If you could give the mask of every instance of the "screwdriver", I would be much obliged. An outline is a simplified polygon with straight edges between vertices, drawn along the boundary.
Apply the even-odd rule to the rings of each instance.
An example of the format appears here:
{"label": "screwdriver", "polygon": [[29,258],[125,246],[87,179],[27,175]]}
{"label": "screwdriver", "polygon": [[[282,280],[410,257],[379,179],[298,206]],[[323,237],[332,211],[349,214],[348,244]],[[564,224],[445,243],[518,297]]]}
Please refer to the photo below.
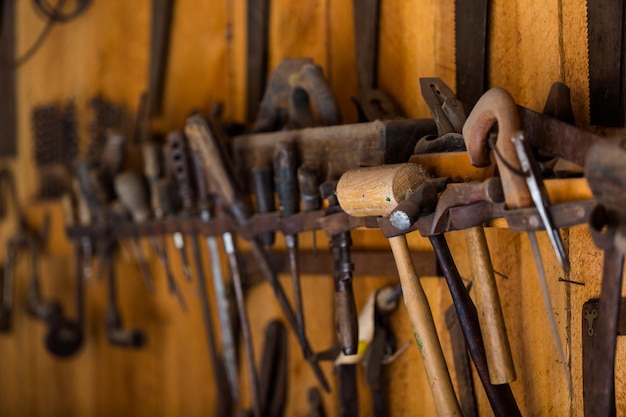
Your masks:
{"label": "screwdriver", "polygon": [[[275,187],[278,199],[280,216],[287,217],[297,212],[299,204],[299,196],[297,172],[296,155],[294,147],[292,142],[280,142],[276,144],[274,155],[274,177]],[[306,334],[305,329],[304,316],[302,300],[302,294],[300,282],[298,256],[297,252],[298,246],[298,238],[297,234],[285,234],[284,236],[289,258],[291,273],[291,278],[294,297],[295,313],[298,326],[297,326],[300,337],[304,339]]]}
{"label": "screwdriver", "polygon": [[[161,153],[156,143],[151,141],[145,140],[141,146],[144,166],[144,174],[148,181],[150,192],[150,205],[155,219],[162,219],[166,213],[174,212],[175,203],[169,190],[169,182],[165,179],[160,178],[162,169]],[[156,234],[151,234],[150,239],[153,247],[165,271],[169,292],[176,295],[183,311],[186,311],[186,305],[178,288],[170,268],[168,255],[164,245]]]}
{"label": "screwdriver", "polygon": [[[218,315],[220,322],[225,370],[232,398],[236,403],[238,400],[238,385],[237,354],[230,320],[227,294],[224,285],[219,252],[215,238],[211,236],[207,240],[211,261],[212,273],[218,307]],[[191,216],[194,207],[193,194],[189,165],[189,156],[184,135],[180,132],[175,131],[168,133],[166,152],[177,183],[179,194],[182,200],[183,208],[183,215]],[[199,287],[205,325],[207,332],[212,328],[212,324],[206,322],[211,320],[211,316],[206,291],[206,281],[200,255],[200,247],[197,234],[191,235],[192,243],[192,250],[195,260]],[[199,208],[201,207],[201,217],[203,221],[208,221],[210,213],[206,188],[201,178],[197,180]]]}
{"label": "screwdriver", "polygon": [[[219,126],[212,123],[210,128],[207,121],[199,116],[195,115],[188,118],[186,122],[185,133],[189,139],[191,148],[200,154],[205,170],[205,177],[209,180],[214,182],[213,186],[218,190],[220,199],[226,210],[231,214],[238,225],[244,225],[251,214],[251,209],[241,190],[239,183],[235,180],[234,169],[227,153],[216,136],[224,133],[218,130]],[[280,282],[272,268],[266,252],[257,238],[253,237],[246,239],[251,251],[265,279],[271,287],[285,317],[290,326],[297,334],[299,343],[304,357],[309,363],[320,383],[326,391],[330,392],[329,384],[314,354],[306,337],[299,332],[297,320]]]}
{"label": "screwdriver", "polygon": [[[142,223],[148,220],[150,213],[147,191],[144,186],[143,180],[139,174],[131,171],[126,171],[117,175],[114,180],[115,190],[120,201],[131,213],[134,222],[138,223]],[[175,281],[171,275],[168,261],[163,248],[158,240],[156,235],[150,235],[151,241],[159,258],[164,266],[168,282],[170,292],[176,295],[183,311],[187,310],[186,305]]]}
{"label": "screwdriver", "polygon": [[[253,409],[255,417],[261,417],[261,404],[259,394],[259,380],[255,364],[254,351],[249,321],[245,305],[245,301],[234,239],[230,231],[222,234],[224,248],[229,260],[235,296],[247,362],[247,369],[250,382]],[[207,236],[206,241],[211,259],[213,283],[216,294],[218,309],[218,315],[222,329],[222,340],[224,350],[230,349],[236,352],[232,330],[229,313],[230,309],[223,278],[217,239],[212,236]],[[191,156],[194,169],[198,195],[197,204],[202,220],[208,222],[211,217],[211,206],[208,191],[208,185],[206,181],[202,158],[200,154],[192,151]]]}
{"label": "screwdriver", "polygon": [[[350,247],[352,243],[350,231],[333,234],[329,243],[333,253],[335,292],[334,298],[335,308],[335,324],[341,349],[345,355],[352,355],[357,353],[358,347],[358,320],[352,282],[354,266],[350,257]],[[341,210],[336,194],[336,183],[332,181],[326,181],[320,187],[322,197],[328,200],[329,207],[326,214],[330,214]]]}

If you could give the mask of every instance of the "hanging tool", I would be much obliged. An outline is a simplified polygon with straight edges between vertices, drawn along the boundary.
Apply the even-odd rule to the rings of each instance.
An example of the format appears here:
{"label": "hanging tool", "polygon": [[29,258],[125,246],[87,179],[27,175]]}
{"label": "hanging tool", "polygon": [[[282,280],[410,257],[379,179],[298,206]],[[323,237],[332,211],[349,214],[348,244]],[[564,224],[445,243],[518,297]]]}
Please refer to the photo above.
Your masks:
{"label": "hanging tool", "polygon": [[[443,416],[461,415],[460,407],[455,394],[426,296],[412,263],[406,238],[403,234],[389,239],[400,277],[405,303],[415,338],[418,344],[438,415]],[[348,171],[342,175],[337,185],[337,197],[341,207],[349,214],[356,217],[369,216],[388,216],[407,192],[415,191],[421,186],[428,191],[429,198],[424,198],[422,202],[424,209],[429,204],[435,205],[437,190],[427,182],[429,175],[416,164],[396,164],[394,165],[365,168]]]}
{"label": "hanging tool", "polygon": [[[75,318],[71,319],[60,316],[52,322],[45,336],[45,345],[48,351],[56,356],[65,357],[75,354],[82,346],[84,338],[85,293],[84,289],[85,283],[83,252],[83,246],[80,238],[75,238],[73,242],[75,257]],[[70,197],[66,196],[62,201],[66,226],[70,226],[74,225],[76,216]]]}
{"label": "hanging tool", "polygon": [[[213,242],[207,242],[210,252],[214,286],[216,290],[216,294],[222,339],[224,363],[215,362],[213,366],[224,366],[232,400],[236,403],[239,397],[238,390],[237,353],[229,314],[228,299],[224,286],[219,251],[214,237],[208,237]],[[194,198],[192,186],[192,179],[189,164],[189,155],[186,141],[182,133],[177,131],[172,131],[167,136],[166,154],[175,177],[179,194],[183,203],[182,217],[191,217],[194,213]],[[211,351],[215,350],[215,339],[206,288],[206,279],[200,253],[200,245],[197,234],[191,234],[192,250],[194,254],[197,276],[200,281],[198,283],[206,331],[211,333],[206,335],[210,340],[209,346]],[[206,188],[203,182],[198,185],[199,201],[203,199],[202,205],[205,212],[201,212],[202,219],[207,220],[209,207]],[[216,353],[212,353],[211,357],[216,357]],[[198,183],[202,178],[196,178]]]}
{"label": "hanging tool", "polygon": [[[125,205],[126,209],[130,211],[134,221],[139,223],[147,220],[148,213],[142,205],[136,200],[137,196],[133,197],[134,193],[142,193],[143,187],[141,183],[131,179],[129,175],[125,174],[118,174],[115,178],[115,187],[119,200]],[[151,277],[145,256],[141,247],[138,237],[134,236],[130,238],[137,257],[144,283],[149,292],[153,292],[154,290]]]}
{"label": "hanging tool", "polygon": [[[217,344],[215,338],[216,333],[213,324],[211,313],[211,309],[207,292],[206,281],[198,237],[195,234],[191,236],[192,242],[192,252],[196,266],[198,287],[200,301],[205,333],[209,350],[209,355],[214,376],[215,385],[217,389],[216,412],[216,416],[225,416],[230,415],[229,411],[231,407],[232,402],[238,403],[238,386],[233,384],[237,384],[237,377],[236,358],[231,357],[236,354],[232,339],[228,345],[224,344],[224,361],[219,355],[217,351]],[[222,327],[222,339],[225,340],[224,334],[233,331]]]}
{"label": "hanging tool", "polygon": [[16,111],[16,70],[13,64],[15,57],[15,24],[16,20],[15,11],[16,0],[5,0],[0,5],[0,51],[2,51],[0,62],[0,90],[2,94],[0,98],[0,112],[3,116],[0,119],[0,157],[15,156],[17,152]]}
{"label": "hanging tool", "polygon": [[[345,355],[353,355],[357,353],[359,341],[359,327],[353,288],[353,272],[354,266],[350,257],[350,248],[352,244],[350,231],[346,231],[332,235],[329,244],[333,254],[334,264],[333,272],[335,293],[334,297],[335,317],[335,327],[341,350]],[[327,181],[320,186],[322,197],[328,201],[327,215],[342,211],[337,200],[335,182]]]}
{"label": "hanging tool", "polygon": [[[475,299],[489,367],[490,380],[494,384],[500,384],[514,381],[516,376],[501,306],[489,251],[483,226],[479,225],[466,229],[465,233],[474,287]],[[420,84],[422,95],[431,112],[433,118],[437,124],[439,137],[444,141],[463,140],[461,134],[466,118],[464,107],[447,85],[440,78],[420,78]],[[417,149],[421,141],[418,141]],[[482,190],[490,191],[488,188]]]}
{"label": "hanging tool", "polygon": [[[463,133],[471,163],[479,167],[486,151],[486,143],[490,128],[496,123],[498,124],[498,135],[495,146],[497,162],[502,180],[502,184],[507,208],[514,209],[533,206],[533,199],[537,200],[537,209],[542,210],[546,208],[547,201],[538,194],[540,177],[535,177],[536,173],[532,172],[526,160],[523,166],[519,158],[513,138],[520,126],[517,107],[509,93],[502,89],[494,88],[485,93],[477,103],[468,118],[463,128]],[[528,234],[536,261],[540,280],[542,286],[545,305],[552,329],[554,341],[558,351],[570,393],[572,389],[571,378],[552,309],[540,255],[533,231]],[[569,268],[569,263],[565,254],[560,236],[549,221],[544,224],[546,230],[553,230],[553,246],[563,269],[567,272]],[[527,181],[534,183],[532,193],[529,189]],[[543,216],[542,220],[550,220]]]}
{"label": "hanging tool", "polygon": [[623,23],[624,6],[623,1],[615,0],[587,0],[587,7],[588,50],[590,115],[590,124],[613,127],[624,127],[623,79]]}
{"label": "hanging tool", "polygon": [[108,277],[107,281],[108,287],[108,298],[109,304],[106,316],[106,322],[107,336],[109,343],[116,346],[134,348],[141,348],[146,342],[146,337],[143,331],[136,329],[122,329],[122,320],[117,297],[117,289],[114,256],[114,242],[110,241],[102,242],[105,247],[104,256],[104,262],[108,271]]}
{"label": "hanging tool", "polygon": [[452,297],[454,305],[462,327],[467,347],[495,416],[522,416],[508,383],[496,385],[491,383],[489,373],[487,359],[476,309],[469,295],[455,264],[444,236],[440,234],[429,236],[429,239],[437,256]]}
{"label": "hanging tool", "polygon": [[445,317],[446,327],[448,328],[452,352],[460,404],[464,417],[478,417],[477,406],[471,367],[465,342],[462,328],[457,314],[453,304],[445,311]]}
{"label": "hanging tool", "polygon": [[458,98],[465,106],[465,111],[469,112],[487,88],[488,72],[488,64],[487,49],[489,33],[488,28],[490,4],[490,0],[455,0],[455,52],[456,74],[456,89]]}
{"label": "hanging tool", "polygon": [[[142,179],[140,175],[131,171],[127,171],[119,174],[115,178],[115,187],[117,195],[120,201],[131,213],[134,222],[139,224],[147,221],[150,215],[150,209],[147,192]],[[164,268],[166,273],[170,293],[175,294],[183,311],[186,311],[186,304],[177,284],[172,275],[164,248],[160,243],[156,235],[150,235],[151,241]]]}
{"label": "hanging tool", "polygon": [[373,313],[373,338],[367,348],[364,365],[366,383],[370,389],[372,402],[372,413],[374,417],[389,417],[389,410],[384,370],[384,365],[391,362],[391,357],[398,355],[396,340],[390,325],[390,316],[396,309],[398,305],[398,299],[402,294],[402,289],[400,283],[396,287],[388,286],[379,289],[374,292]]}
{"label": "hanging tool", "polygon": [[284,325],[278,320],[273,320],[266,325],[265,332],[264,344],[262,352],[261,369],[261,378],[260,382],[261,392],[262,416],[267,417],[283,417],[287,398],[288,384],[288,355],[287,334]]}
{"label": "hanging tool", "polygon": [[[255,159],[251,171],[252,189],[253,187],[256,204],[256,211],[260,214],[270,213],[275,211],[274,187],[272,164],[268,161],[263,161],[260,152],[256,152],[257,157]],[[262,233],[259,237],[263,245],[267,248],[271,248],[275,241],[275,233],[270,231]]]}
{"label": "hanging tool", "polygon": [[[299,195],[297,173],[297,164],[295,150],[292,143],[284,142],[276,144],[274,154],[274,180],[279,206],[279,212],[281,217],[287,217],[297,212],[299,207]],[[289,261],[291,272],[291,280],[293,293],[296,318],[298,326],[299,338],[302,340],[306,339],[306,332],[305,328],[304,315],[298,258],[298,238],[297,234],[284,234],[285,242],[288,252]]]}
{"label": "hanging tool", "polygon": [[[150,192],[150,200],[149,205],[152,209],[153,214],[155,219],[159,220],[172,213],[176,212],[178,207],[178,195],[171,192],[173,187],[172,183],[167,179],[161,177],[163,169],[162,168],[163,163],[161,150],[156,143],[146,138],[145,137],[141,144],[143,160],[144,175],[148,181]],[[151,243],[156,253],[165,272],[169,290],[171,294],[176,294],[182,307],[185,303],[177,287],[175,279],[171,270],[168,256],[163,239],[155,233],[150,236]]]}
{"label": "hanging tool", "polygon": [[[222,234],[223,244],[229,261],[241,331],[245,350],[248,375],[254,414],[257,417],[261,416],[261,401],[259,397],[259,380],[256,369],[252,339],[248,315],[246,310],[243,290],[234,239],[230,231]],[[234,326],[231,322],[229,297],[225,286],[225,277],[221,265],[221,259],[217,239],[213,236],[207,236],[206,241],[210,256],[213,284],[215,292],[221,331],[223,349],[226,362],[236,360],[236,352],[235,337],[233,333]],[[196,151],[191,153],[197,191],[197,205],[202,221],[207,222],[212,218],[209,196],[209,184],[207,184],[201,157]],[[236,361],[233,365],[227,365],[227,372],[232,372],[233,366],[236,372]],[[232,360],[227,357],[233,354],[235,355]]]}
{"label": "hanging tool", "polygon": [[354,29],[356,49],[358,92],[356,102],[360,122],[391,119],[401,116],[396,107],[386,94],[377,88],[380,6],[380,0],[353,0]]}
{"label": "hanging tool", "polygon": [[265,88],[267,78],[268,60],[269,14],[270,10],[270,0],[247,0],[246,49],[247,62],[246,65],[246,119],[248,123],[253,123],[257,115],[259,107]]}
{"label": "hanging tool", "polygon": [[[214,132],[221,136],[222,132],[216,131],[216,124],[212,123],[210,128],[206,120],[196,115],[187,119],[185,130],[192,150],[199,153],[206,168],[205,175],[207,182],[217,189],[223,205],[238,225],[244,225],[252,213],[249,204],[235,179],[232,162],[216,137]],[[248,242],[251,250],[265,278],[271,286],[285,316],[293,331],[300,336],[297,320],[284,291],[269,263],[268,257],[256,236],[244,236]],[[328,383],[314,356],[310,346],[306,338],[298,337],[299,342],[304,356],[311,366],[322,386],[328,391],[329,387]]]}
{"label": "hanging tool", "polygon": [[[181,216],[188,217],[193,209],[193,203],[192,186],[190,181],[185,140],[181,132],[177,131],[171,131],[167,136],[164,152],[167,156],[178,185],[178,191],[183,205]],[[175,245],[180,255],[184,274],[188,282],[193,280],[186,251],[184,233],[177,231],[171,234]]]}
{"label": "hanging tool", "polygon": [[152,0],[152,17],[151,30],[150,51],[148,97],[147,109],[150,118],[160,115],[162,110],[164,88],[170,43],[170,35],[172,22],[173,18],[174,0]]}
{"label": "hanging tool", "polygon": [[74,242],[76,259],[75,272],[75,299],[76,319],[70,319],[59,316],[52,321],[45,336],[45,345],[48,351],[54,355],[60,357],[66,357],[74,354],[82,347],[84,336],[84,286],[83,263],[82,259],[81,246],[79,242]]}
{"label": "hanging tool", "polygon": [[253,129],[254,132],[266,132],[280,130],[284,128],[293,129],[315,126],[326,126],[337,125],[341,123],[341,114],[337,100],[323,74],[322,68],[314,64],[310,58],[286,58],[281,61],[278,66],[272,73],[265,91]]}
{"label": "hanging tool", "polygon": [[[308,212],[318,210],[321,208],[321,202],[319,190],[319,170],[311,164],[301,164],[297,171],[298,185],[300,192],[300,200],[302,212]],[[311,230],[313,251],[316,252],[316,234],[315,230]]]}
{"label": "hanging tool", "polygon": [[604,251],[604,258],[601,288],[594,328],[594,346],[592,354],[594,358],[594,366],[591,370],[591,380],[589,393],[585,392],[585,414],[594,417],[615,415],[615,370],[617,339],[616,337],[619,323],[622,283],[623,279],[626,227],[624,189],[626,182],[624,167],[625,146],[622,137],[599,143],[590,148],[585,167],[585,176],[598,204],[592,211],[589,221],[590,230],[595,244]]}
{"label": "hanging tool", "polygon": [[[29,228],[23,216],[23,212],[18,200],[16,185],[12,171],[3,167],[0,171],[0,198],[5,202],[10,200],[12,204],[11,211],[16,220],[16,229],[6,243],[5,256],[5,263],[2,273],[2,293],[1,326],[0,331],[10,331],[12,324],[12,313],[14,301],[14,293],[16,262],[19,251],[27,251],[29,255],[29,285],[27,301],[27,310],[30,315],[47,323],[48,325],[62,315],[62,306],[58,301],[43,299],[41,295],[41,288],[38,267],[38,261],[40,246],[47,237],[49,226],[49,215],[46,219],[43,233],[39,234]],[[8,207],[4,207],[5,212]]]}

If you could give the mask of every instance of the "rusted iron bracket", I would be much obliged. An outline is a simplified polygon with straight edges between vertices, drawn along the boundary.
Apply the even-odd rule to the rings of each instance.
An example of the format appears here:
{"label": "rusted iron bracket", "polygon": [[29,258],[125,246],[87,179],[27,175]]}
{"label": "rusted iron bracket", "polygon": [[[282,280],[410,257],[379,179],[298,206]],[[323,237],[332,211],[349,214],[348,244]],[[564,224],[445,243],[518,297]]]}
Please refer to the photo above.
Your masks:
{"label": "rusted iron bracket", "polygon": [[[422,215],[408,230],[402,231],[395,228],[388,219],[380,217],[354,217],[342,212],[327,214],[323,209],[282,217],[276,212],[254,215],[244,225],[238,226],[227,214],[221,214],[208,221],[192,216],[149,221],[139,224],[128,222],[112,224],[85,226],[71,226],[66,229],[67,236],[71,239],[86,237],[94,239],[111,238],[121,239],[179,232],[187,234],[199,234],[203,236],[220,236],[226,232],[236,232],[246,240],[267,231],[279,231],[289,235],[308,231],[323,230],[328,236],[357,228],[380,229],[387,238],[419,230],[422,237],[431,235],[434,214]],[[480,202],[472,204],[450,208],[446,214],[447,220],[434,230],[434,234],[457,230],[461,230],[501,218],[506,219],[509,229],[515,231],[534,231],[543,229],[537,210],[533,208],[506,210],[503,203]],[[595,204],[595,200],[582,200],[553,205],[549,209],[555,220],[555,227],[568,227],[587,222],[591,210]]]}

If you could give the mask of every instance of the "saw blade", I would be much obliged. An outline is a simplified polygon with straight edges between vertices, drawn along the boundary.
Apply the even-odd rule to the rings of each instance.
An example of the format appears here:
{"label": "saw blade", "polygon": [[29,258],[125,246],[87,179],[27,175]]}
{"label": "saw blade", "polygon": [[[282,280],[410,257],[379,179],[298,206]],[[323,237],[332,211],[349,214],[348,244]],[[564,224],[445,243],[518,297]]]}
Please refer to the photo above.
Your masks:
{"label": "saw blade", "polygon": [[456,90],[458,99],[463,103],[467,114],[484,92],[487,85],[487,52],[488,20],[489,0],[455,0],[455,48],[456,70]]}
{"label": "saw blade", "polygon": [[613,127],[621,127],[624,123],[624,106],[622,100],[622,49],[623,15],[624,2],[620,0],[587,0],[589,73],[590,115],[590,124]]}

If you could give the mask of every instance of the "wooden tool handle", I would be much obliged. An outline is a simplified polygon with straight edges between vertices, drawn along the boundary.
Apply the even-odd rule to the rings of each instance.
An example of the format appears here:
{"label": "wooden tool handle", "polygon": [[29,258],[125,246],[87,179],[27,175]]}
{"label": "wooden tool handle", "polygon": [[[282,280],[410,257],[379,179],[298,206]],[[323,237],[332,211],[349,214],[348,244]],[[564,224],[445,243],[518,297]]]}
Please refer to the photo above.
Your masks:
{"label": "wooden tool handle", "polygon": [[448,370],[439,341],[434,322],[426,295],[421,285],[412,262],[405,236],[401,235],[389,239],[398,270],[406,308],[416,341],[419,348],[435,404],[436,409],[439,416],[461,416],[462,412],[454,391]]}
{"label": "wooden tool handle", "polygon": [[237,222],[243,224],[250,215],[250,208],[242,204],[238,198],[241,194],[238,183],[236,183],[232,168],[226,161],[228,160],[216,138],[205,120],[200,115],[194,115],[187,119],[185,127],[185,133],[189,140],[190,148],[201,156],[205,170],[205,175],[208,183],[212,183],[215,189],[219,191],[223,204],[230,209]]}
{"label": "wooden tool handle", "polygon": [[118,198],[125,207],[131,212],[134,222],[141,223],[147,220],[150,216],[150,209],[147,192],[142,179],[140,175],[131,171],[126,171],[117,175],[114,180],[114,186]]}
{"label": "wooden tool handle", "polygon": [[[513,172],[510,168],[520,171],[520,165],[514,145],[511,140],[512,134],[520,129],[520,125],[518,109],[512,97],[506,90],[499,88],[493,88],[485,93],[476,104],[463,127],[463,135],[469,156],[472,164],[479,167],[488,165],[490,162],[487,143],[490,129],[497,123],[498,131],[496,146],[500,156],[496,158],[502,180],[507,208],[517,208],[528,207],[532,205],[532,200],[524,177]],[[506,162],[502,161],[502,157]]]}
{"label": "wooden tool handle", "polygon": [[431,177],[422,166],[406,163],[355,169],[348,171],[342,175],[337,185],[336,195],[343,210],[354,217],[373,216],[388,216],[399,203],[405,198],[406,194],[415,191],[423,183]]}
{"label": "wooden tool handle", "polygon": [[475,226],[465,231],[473,283],[474,298],[484,341],[490,379],[492,383],[497,385],[514,381],[516,377],[501,306],[483,226]]}

